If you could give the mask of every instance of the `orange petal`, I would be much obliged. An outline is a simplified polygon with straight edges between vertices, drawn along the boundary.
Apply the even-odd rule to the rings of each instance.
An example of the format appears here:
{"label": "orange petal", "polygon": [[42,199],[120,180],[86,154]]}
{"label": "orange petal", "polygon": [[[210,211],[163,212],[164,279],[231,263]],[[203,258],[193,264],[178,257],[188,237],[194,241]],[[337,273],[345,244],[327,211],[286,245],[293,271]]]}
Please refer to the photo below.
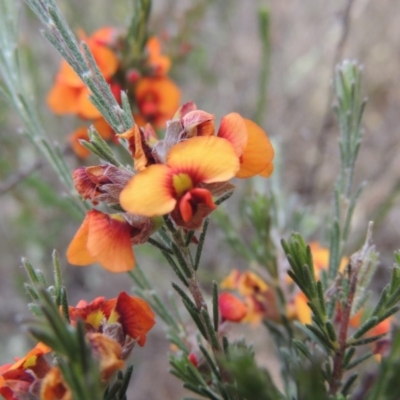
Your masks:
{"label": "orange petal", "polygon": [[62,400],[72,400],[72,394],[65,381],[61,372],[58,367],[53,367],[48,373],[43,380],[41,384],[40,395],[40,399],[53,400],[57,399]]}
{"label": "orange petal", "polygon": [[138,340],[139,345],[142,346],[145,344],[147,332],[155,325],[155,317],[153,312],[147,302],[137,297],[129,296],[127,293],[123,292],[118,297],[116,307],[116,311],[120,316],[119,321],[123,327],[124,331],[133,338]]}
{"label": "orange petal", "polygon": [[31,369],[35,366],[39,356],[43,356],[43,355],[48,353],[52,350],[49,347],[40,342],[35,346],[35,347],[28,352],[25,356],[14,363],[8,370],[13,370],[18,369],[21,367],[25,369],[29,368]]}
{"label": "orange petal", "polygon": [[[349,322],[349,326],[356,328],[360,327],[362,322],[362,317],[363,311],[361,308],[357,313],[350,318]],[[338,307],[337,317],[336,317],[340,322],[341,318],[341,308]]]}
{"label": "orange petal", "polygon": [[78,97],[77,100],[77,112],[82,118],[89,119],[97,119],[101,117],[102,115],[92,103],[89,98],[89,94],[90,94],[89,90],[87,88],[83,88],[80,92]]}
{"label": "orange petal", "polygon": [[152,37],[148,39],[146,44],[146,48],[149,54],[148,64],[154,69],[154,73],[160,76],[166,75],[171,66],[171,62],[170,58],[161,54],[161,46],[160,42],[157,37]]}
{"label": "orange petal", "polygon": [[[147,77],[139,80],[135,89],[135,95],[139,110],[143,117],[148,121],[153,123],[155,127],[160,128],[164,126],[167,120],[172,118],[179,106],[181,94],[179,89],[173,81],[166,77],[160,78],[155,78]],[[140,125],[139,121],[134,120]]]}
{"label": "orange petal", "polygon": [[262,177],[268,178],[273,172],[274,170],[274,165],[272,162],[260,173],[258,174]]}
{"label": "orange petal", "polygon": [[97,64],[102,74],[107,81],[114,75],[118,68],[119,63],[117,58],[113,51],[106,47],[92,40],[88,42],[90,49]]}
{"label": "orange petal", "polygon": [[307,303],[307,299],[304,294],[301,292],[296,295],[296,296],[294,300],[297,319],[303,324],[310,324],[312,321],[311,314],[312,316],[311,311]]}
{"label": "orange petal", "polygon": [[233,269],[229,274],[228,276],[224,278],[222,282],[220,284],[221,289],[229,289],[233,290],[237,288],[238,282],[239,279],[242,273],[238,270],[237,269]]}
{"label": "orange petal", "polygon": [[144,169],[148,164],[148,160],[145,152],[143,147],[146,145],[145,141],[137,124],[132,127],[132,128],[125,132],[117,135],[119,138],[126,139],[129,144],[129,149],[131,153],[134,160],[134,168],[136,171],[140,171]]}
{"label": "orange petal", "polygon": [[89,217],[89,226],[87,244],[87,248],[90,254],[95,258],[98,263],[106,269],[112,272],[124,272],[130,270],[134,267],[135,263],[130,234],[130,226],[127,222],[116,217],[105,214],[96,210],[93,210],[88,213]]}
{"label": "orange petal", "polygon": [[72,149],[77,156],[83,159],[87,158],[90,154],[90,151],[81,144],[79,140],[82,139],[89,141],[88,131],[88,127],[80,127],[68,136],[68,140],[72,148]]}
{"label": "orange petal", "polygon": [[92,122],[95,128],[101,136],[103,139],[108,140],[114,137],[114,132],[110,125],[107,122],[103,117],[101,117]]}
{"label": "orange petal", "polygon": [[88,304],[84,301],[81,300],[76,307],[69,307],[69,314],[72,325],[76,323],[78,319],[82,319],[85,323],[95,329],[99,328],[103,321],[107,316],[104,311],[103,308],[106,301],[104,297],[98,297]]}
{"label": "orange petal", "polygon": [[99,367],[102,381],[107,382],[114,375],[116,371],[123,369],[124,365],[124,361],[120,359],[122,353],[122,349],[119,343],[107,336],[101,333],[90,332],[86,335],[91,348],[94,358],[99,361]]}
{"label": "orange petal", "polygon": [[157,37],[153,36],[148,39],[146,44],[146,48],[150,55],[151,56],[158,56],[161,52],[161,45],[159,40]]}
{"label": "orange petal", "polygon": [[143,127],[148,123],[146,119],[145,119],[143,115],[136,113],[132,115],[134,116],[133,117],[135,124],[139,126],[139,127]]}
{"label": "orange petal", "polygon": [[239,171],[236,176],[239,178],[249,178],[262,172],[267,168],[268,168],[272,161],[274,156],[274,150],[265,132],[256,124],[250,120],[244,119],[248,133],[248,139],[246,147],[241,157],[241,166]]}
{"label": "orange petal", "polygon": [[122,191],[120,197],[120,205],[129,213],[151,217],[164,215],[172,211],[176,204],[172,187],[172,172],[170,168],[164,165],[156,164],[148,167],[133,177],[127,185]]}
{"label": "orange petal", "polygon": [[72,240],[68,248],[66,256],[69,263],[74,265],[81,266],[86,266],[91,264],[96,261],[95,257],[91,254],[89,252],[87,248],[87,244],[89,232],[89,217],[93,211],[91,211],[86,214],[84,221]]}
{"label": "orange petal", "polygon": [[392,320],[393,319],[389,317],[381,322],[369,331],[368,330],[367,336],[371,337],[374,336],[385,334],[387,334],[390,330]]}
{"label": "orange petal", "polygon": [[167,156],[167,165],[174,169],[174,172],[184,172],[196,179],[197,183],[204,182],[202,183],[223,182],[232,178],[239,169],[239,161],[231,144],[224,139],[213,136],[207,136],[205,137],[194,137],[179,143],[172,148]]}
{"label": "orange petal", "polygon": [[261,303],[256,300],[254,296],[249,296],[245,298],[245,303],[247,307],[247,313],[245,317],[241,322],[248,323],[249,323],[255,326],[256,325],[260,323],[263,319],[267,319],[264,312],[264,308]]}
{"label": "orange petal", "polygon": [[268,290],[268,286],[265,281],[256,274],[250,271],[246,271],[238,278],[237,285],[237,289],[239,293],[243,296],[255,295],[259,294],[264,293]]}
{"label": "orange petal", "polygon": [[218,300],[221,319],[233,322],[239,322],[246,316],[247,312],[247,306],[239,299],[233,295],[225,292],[220,294]]}
{"label": "orange petal", "polygon": [[94,32],[90,37],[90,41],[93,41],[101,45],[106,46],[113,44],[115,37],[118,33],[116,28],[110,27],[102,27]]}
{"label": "orange petal", "polygon": [[58,114],[62,114],[77,113],[77,100],[79,96],[80,90],[60,82],[56,82],[48,94],[47,99],[47,103],[49,107],[54,113]]}
{"label": "orange petal", "polygon": [[168,119],[172,118],[179,106],[180,101],[181,93],[178,87],[171,79],[167,78],[162,78],[157,80],[155,84],[158,92],[160,96],[160,112],[165,115]]}
{"label": "orange petal", "polygon": [[76,88],[80,89],[84,87],[84,83],[70,65],[64,60],[62,60],[61,66],[57,76],[57,81],[65,85]]}
{"label": "orange petal", "polygon": [[237,113],[231,113],[222,118],[218,132],[218,136],[226,139],[231,143],[235,150],[237,156],[239,157],[242,155],[248,141],[248,132],[246,127],[245,120]]}

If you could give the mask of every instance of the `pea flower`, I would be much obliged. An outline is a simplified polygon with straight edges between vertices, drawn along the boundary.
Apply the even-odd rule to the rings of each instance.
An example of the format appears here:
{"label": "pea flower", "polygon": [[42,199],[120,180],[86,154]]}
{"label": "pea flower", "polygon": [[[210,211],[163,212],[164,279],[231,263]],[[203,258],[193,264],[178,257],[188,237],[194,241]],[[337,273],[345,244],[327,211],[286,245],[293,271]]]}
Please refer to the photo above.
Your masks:
{"label": "pea flower", "polygon": [[123,347],[128,345],[128,349],[123,350],[123,358],[126,358],[131,348],[132,340],[141,346],[145,345],[147,332],[155,325],[155,317],[153,312],[148,304],[145,300],[134,296],[129,296],[126,292],[121,292],[117,298],[109,299],[108,300],[103,297],[99,297],[89,303],[81,300],[76,307],[70,307],[69,311],[71,322],[75,323],[78,319],[82,319],[85,323],[86,327],[89,332],[94,332],[103,333],[115,340]]}
{"label": "pea flower", "polygon": [[[63,60],[54,85],[48,94],[47,101],[51,110],[57,114],[77,114],[83,118],[90,119],[100,118],[101,114],[93,104],[89,101],[89,90],[69,64]],[[114,28],[106,27],[95,32],[91,37],[86,37],[85,33],[81,33],[81,37],[85,40],[92,53],[95,60],[98,65],[101,72],[108,82],[118,69],[119,62],[117,57],[110,47],[112,43],[115,32]]]}
{"label": "pea flower", "polygon": [[134,95],[137,106],[138,112],[134,114],[134,119],[139,126],[144,126],[148,121],[156,128],[163,128],[168,120],[173,116],[179,106],[181,94],[179,89],[173,81],[167,77],[150,77],[146,76],[139,79],[134,88]]}
{"label": "pea flower", "polygon": [[219,182],[225,182],[232,178],[239,168],[239,161],[230,143],[220,138],[214,137],[196,137],[176,144],[168,153],[165,164],[154,164],[144,169],[134,176],[120,194],[120,204],[127,212],[149,217],[165,215],[172,212],[175,217],[181,219],[188,229],[193,229],[200,226],[203,218],[216,208],[211,192],[201,185]]}
{"label": "pea flower", "polygon": [[[230,142],[234,148],[240,163],[240,167],[236,174],[236,178],[248,178],[257,175],[265,177],[270,176],[273,171],[273,163],[274,151],[267,135],[260,126],[236,113],[230,113],[222,118],[216,136],[223,138]],[[198,136],[214,136],[216,131],[213,115],[202,110],[198,110],[196,106],[192,101],[183,105],[177,112],[173,120],[168,123],[167,128],[166,136],[163,142],[163,149],[158,149],[161,154],[166,154],[173,145],[182,140]]]}
{"label": "pea flower", "polygon": [[106,269],[112,272],[125,272],[131,270],[135,265],[135,259],[132,247],[133,244],[140,244],[146,242],[148,238],[154,230],[155,223],[150,219],[137,216],[131,216],[124,214],[107,214],[94,209],[86,213],[85,219],[72,240],[67,250],[67,259],[71,264],[79,266],[86,266],[97,262]]}
{"label": "pea flower", "polygon": [[279,313],[275,293],[262,278],[253,272],[249,271],[242,272],[235,269],[219,284],[221,288],[235,291],[242,297],[247,308],[246,316],[240,321],[246,323],[250,323],[254,325],[259,323],[264,319],[279,321]]}
{"label": "pea flower", "polygon": [[0,394],[7,400],[15,400],[31,398],[35,396],[39,396],[41,381],[50,369],[50,366],[44,356],[51,351],[48,347],[41,343],[39,343],[22,358],[11,364],[0,366]]}

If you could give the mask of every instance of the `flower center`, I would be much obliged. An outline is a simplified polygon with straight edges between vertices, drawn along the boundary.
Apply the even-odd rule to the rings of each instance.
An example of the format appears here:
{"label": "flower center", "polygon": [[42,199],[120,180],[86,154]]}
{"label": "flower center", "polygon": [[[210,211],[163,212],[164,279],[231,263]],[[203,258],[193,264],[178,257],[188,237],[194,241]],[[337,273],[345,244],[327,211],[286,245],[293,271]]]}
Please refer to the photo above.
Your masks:
{"label": "flower center", "polygon": [[178,173],[173,176],[173,186],[178,197],[180,197],[185,193],[193,188],[193,182],[191,178],[188,174],[184,173]]}

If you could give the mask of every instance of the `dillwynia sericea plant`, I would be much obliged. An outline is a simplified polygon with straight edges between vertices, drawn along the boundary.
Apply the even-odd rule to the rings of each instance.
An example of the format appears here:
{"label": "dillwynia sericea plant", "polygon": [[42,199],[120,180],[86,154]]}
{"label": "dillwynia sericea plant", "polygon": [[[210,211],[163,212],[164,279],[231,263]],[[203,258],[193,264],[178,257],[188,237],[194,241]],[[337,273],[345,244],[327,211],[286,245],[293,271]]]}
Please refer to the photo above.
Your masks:
{"label": "dillwynia sericea plant", "polygon": [[[20,80],[23,66],[19,63],[16,1],[0,0],[0,11],[2,95],[21,118],[26,135],[48,160],[67,189],[72,204],[82,216],[82,223],[68,247],[67,258],[71,265],[84,266],[96,263],[112,273],[127,273],[132,280],[134,295],[122,291],[110,299],[81,300],[76,306],[69,305],[57,252],[53,253],[54,282],[50,282],[24,258],[23,263],[29,279],[24,288],[31,298],[29,307],[35,319],[27,329],[38,344],[22,358],[0,367],[0,394],[6,399],[106,399],[126,399],[133,366],[126,364],[135,345],[145,346],[147,335],[156,322],[163,325],[170,347],[170,371],[191,394],[187,399],[237,400],[242,399],[399,399],[398,383],[400,334],[393,323],[400,298],[400,253],[396,253],[390,279],[377,300],[371,297],[368,289],[378,263],[378,254],[372,240],[372,221],[368,226],[364,244],[353,255],[346,255],[353,213],[362,188],[353,188],[354,168],[362,138],[362,116],[366,102],[362,93],[360,64],[346,61],[337,67],[334,78],[335,110],[339,126],[340,170],[334,189],[334,206],[330,222],[329,249],[316,242],[307,243],[299,232],[279,241],[290,229],[291,218],[279,188],[279,157],[274,173],[274,150],[266,133],[258,124],[231,111],[216,126],[213,114],[198,109],[192,101],[180,106],[180,90],[167,76],[172,61],[162,53],[159,39],[148,31],[151,0],[136,0],[129,29],[102,28],[89,36],[81,32],[77,41],[54,0],[25,0],[44,25],[43,34],[64,59],[46,100],[51,110],[58,114],[74,114],[85,124],[68,138],[77,157],[84,158],[93,153],[101,162],[69,172],[61,147],[53,147]],[[248,261],[251,270],[234,270],[220,282],[207,282],[211,293],[204,290],[198,275],[212,217],[226,230],[226,242]],[[247,340],[231,340],[228,328],[235,323],[250,323],[259,329],[267,329],[274,341],[275,357],[281,372],[280,380],[273,380],[268,370],[257,365],[257,352]],[[146,242],[158,250],[175,275],[174,292],[166,302],[136,260],[133,248]],[[266,194],[254,188],[242,206],[242,218],[251,229],[250,237],[241,239],[239,223],[220,206],[236,191],[231,179],[255,178],[273,180]],[[263,9],[259,15],[265,54],[269,51],[269,13]],[[367,361],[375,360],[374,373],[364,371]],[[265,89],[268,69],[263,69],[260,86]]]}

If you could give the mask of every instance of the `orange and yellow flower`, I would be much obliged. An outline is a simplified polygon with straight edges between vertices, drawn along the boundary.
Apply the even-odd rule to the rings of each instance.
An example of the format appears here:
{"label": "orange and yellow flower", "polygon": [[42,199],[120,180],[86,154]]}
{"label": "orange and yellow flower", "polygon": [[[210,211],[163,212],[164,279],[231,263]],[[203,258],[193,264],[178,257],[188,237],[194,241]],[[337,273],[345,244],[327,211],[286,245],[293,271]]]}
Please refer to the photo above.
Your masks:
{"label": "orange and yellow flower", "polygon": [[[265,177],[270,176],[273,171],[273,163],[274,151],[266,133],[258,125],[251,121],[242,117],[237,113],[230,113],[222,118],[217,134],[217,136],[228,140],[233,146],[240,161],[240,168],[236,175],[237,178],[248,178],[257,175]],[[189,138],[195,136],[207,136],[214,135],[215,131],[214,116],[202,110],[198,110],[194,103],[190,102],[182,106],[175,115],[176,119],[180,120],[181,128],[184,137]]]}
{"label": "orange and yellow flower", "polygon": [[[85,266],[97,262],[106,269],[113,272],[123,272],[132,269],[136,263],[132,247],[133,245],[145,243],[149,237],[157,228],[157,221],[147,217],[125,213],[108,214],[94,209],[86,213],[85,219],[72,240],[67,251],[67,259],[72,265]],[[104,164],[90,167],[80,167],[73,172],[73,177],[75,188],[84,199],[88,199],[95,205],[102,201],[110,206],[119,205],[119,197],[122,190],[132,177],[132,173],[126,169],[122,169],[110,164]]]}
{"label": "orange and yellow flower", "polygon": [[211,192],[201,185],[217,182],[225,182],[232,178],[239,168],[239,161],[231,144],[221,138],[213,137],[197,137],[177,144],[167,153],[166,164],[154,164],[144,169],[134,176],[121,193],[120,198],[120,204],[127,212],[149,217],[165,215],[174,211],[176,217],[182,219],[183,223],[190,229],[197,227],[203,218],[216,208]]}
{"label": "orange and yellow flower", "polygon": [[240,321],[258,325],[263,319],[275,320],[275,321],[279,320],[279,313],[276,302],[275,293],[272,291],[264,280],[256,274],[250,271],[241,272],[241,271],[234,269],[220,284],[221,288],[237,291],[240,296],[244,298],[244,304],[246,305],[247,311],[245,317]]}
{"label": "orange and yellow flower", "polygon": [[[69,64],[63,60],[54,85],[48,95],[47,102],[52,111],[58,114],[76,114],[86,119],[93,119],[100,118],[101,114],[89,100],[89,90]],[[119,62],[117,57],[110,47],[115,32],[112,28],[106,27],[95,32],[91,37],[87,37],[83,34],[81,35],[88,45],[101,72],[106,80],[109,81],[118,69]]]}
{"label": "orange and yellow flower", "polygon": [[141,75],[139,71],[129,80],[134,83],[132,88],[138,112],[134,116],[135,122],[140,126],[145,126],[146,123],[150,123],[156,128],[163,128],[168,120],[172,118],[179,106],[181,95],[179,88],[172,80],[166,77],[171,65],[170,58],[162,54],[160,41],[155,37],[150,37],[146,44],[147,59]]}
{"label": "orange and yellow flower", "polygon": [[58,367],[53,367],[45,376],[42,382],[40,393],[40,398],[47,400],[73,400],[71,391],[66,383],[62,374]]}
{"label": "orange and yellow flower", "polygon": [[[108,332],[107,325],[119,324],[124,335],[126,335],[137,341],[140,346],[144,345],[146,341],[146,335],[155,323],[154,314],[147,302],[140,298],[131,296],[122,291],[117,298],[107,300],[103,297],[98,297],[89,304],[84,301],[79,302],[77,306],[69,308],[69,312],[72,323],[76,322],[78,319],[82,319],[85,323],[89,331],[100,332]],[[125,344],[125,340],[121,345]]]}
{"label": "orange and yellow flower", "polygon": [[167,77],[154,77],[146,76],[139,79],[134,88],[134,94],[136,103],[139,113],[134,115],[134,119],[139,126],[143,126],[148,122],[152,124],[155,128],[163,128],[165,125],[167,120],[171,119],[179,106],[181,95],[180,91],[176,84],[170,79]]}
{"label": "orange and yellow flower", "polygon": [[[122,348],[119,343],[102,333],[90,332],[85,335],[90,347],[92,356],[98,361],[101,381],[107,383],[117,371],[121,370],[124,366],[124,362],[122,358]],[[72,400],[72,394],[59,368],[54,366],[45,376],[41,383],[40,398],[47,400]]]}
{"label": "orange and yellow flower", "polygon": [[22,358],[11,364],[0,366],[0,394],[7,400],[16,400],[30,396],[38,395],[39,393],[41,381],[50,369],[49,365],[44,356],[51,351],[48,347],[41,343],[39,343]]}

